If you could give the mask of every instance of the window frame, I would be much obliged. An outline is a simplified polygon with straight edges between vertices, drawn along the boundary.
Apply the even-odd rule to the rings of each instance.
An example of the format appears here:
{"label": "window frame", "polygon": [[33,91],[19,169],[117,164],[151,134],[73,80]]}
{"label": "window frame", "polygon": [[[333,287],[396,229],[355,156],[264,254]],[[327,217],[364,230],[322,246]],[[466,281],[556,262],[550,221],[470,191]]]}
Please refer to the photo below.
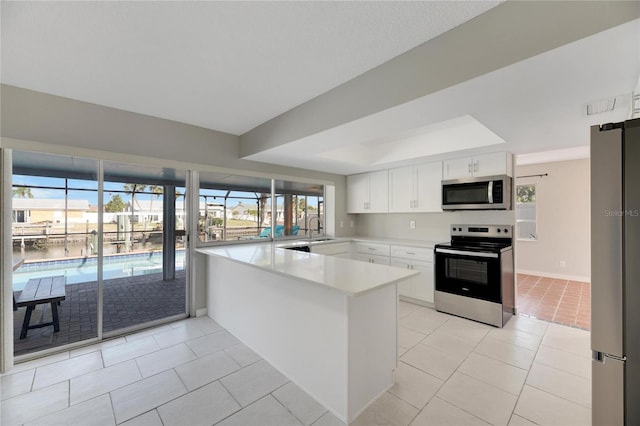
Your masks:
{"label": "window frame", "polygon": [[[531,242],[539,241],[538,218],[538,196],[537,185],[533,183],[517,184],[514,189],[515,191],[515,206],[516,240]],[[534,202],[520,202],[518,195],[518,187],[533,187]],[[520,217],[523,210],[518,207],[525,205],[529,206],[533,205],[534,219],[524,219]],[[526,224],[524,223],[533,224],[534,230],[533,234],[529,233],[529,237],[520,236],[520,224]],[[532,239],[531,235],[535,235]]]}

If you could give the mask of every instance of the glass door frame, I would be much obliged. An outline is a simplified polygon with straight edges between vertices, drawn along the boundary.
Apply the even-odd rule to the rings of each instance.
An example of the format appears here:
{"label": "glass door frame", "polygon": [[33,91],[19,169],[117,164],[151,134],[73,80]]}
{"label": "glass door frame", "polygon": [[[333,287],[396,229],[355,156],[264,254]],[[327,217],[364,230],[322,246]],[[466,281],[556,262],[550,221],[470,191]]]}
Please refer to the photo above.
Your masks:
{"label": "glass door frame", "polygon": [[[48,155],[60,155],[70,157],[82,157],[94,160],[97,164],[98,197],[97,226],[98,235],[97,260],[97,336],[14,357],[14,318],[13,309],[9,309],[10,303],[8,293],[12,293],[13,283],[13,270],[2,267],[2,285],[0,289],[0,316],[2,320],[0,344],[0,372],[8,371],[17,363],[49,355],[100,342],[111,337],[128,334],[140,330],[195,315],[191,308],[196,305],[192,299],[195,292],[192,288],[194,274],[191,269],[193,265],[192,246],[190,239],[191,228],[194,221],[189,217],[193,214],[192,200],[194,192],[190,186],[192,181],[190,170],[182,169],[187,173],[184,185],[186,191],[184,204],[186,237],[185,246],[185,293],[184,304],[185,308],[183,313],[104,333],[104,222],[104,161],[117,161],[100,158],[95,155],[87,155],[68,153],[49,152],[45,150],[38,150],[15,148],[4,148],[0,147],[0,169],[2,177],[0,188],[1,204],[0,233],[3,237],[0,249],[0,259],[5,266],[12,257],[12,239],[4,238],[12,233],[12,200],[13,150],[38,153]],[[149,167],[160,167],[150,163]],[[138,164],[125,162],[132,165]]]}

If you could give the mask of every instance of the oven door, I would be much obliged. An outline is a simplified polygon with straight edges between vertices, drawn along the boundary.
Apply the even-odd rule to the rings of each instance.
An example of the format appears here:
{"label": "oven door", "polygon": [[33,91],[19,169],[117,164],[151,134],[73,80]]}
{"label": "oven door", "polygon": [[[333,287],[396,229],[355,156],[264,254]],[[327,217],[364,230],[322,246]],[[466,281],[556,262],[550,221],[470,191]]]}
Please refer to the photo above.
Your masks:
{"label": "oven door", "polygon": [[499,253],[466,251],[449,248],[435,248],[435,290],[494,302],[501,303],[501,265]]}

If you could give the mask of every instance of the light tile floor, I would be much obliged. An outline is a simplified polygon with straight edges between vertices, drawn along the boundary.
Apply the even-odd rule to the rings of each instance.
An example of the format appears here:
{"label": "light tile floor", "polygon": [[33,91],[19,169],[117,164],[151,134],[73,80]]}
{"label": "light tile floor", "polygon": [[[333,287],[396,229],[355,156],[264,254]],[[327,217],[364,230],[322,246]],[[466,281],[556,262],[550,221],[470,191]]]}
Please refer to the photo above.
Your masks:
{"label": "light tile floor", "polygon": [[[265,361],[206,316],[178,322],[99,344],[20,364],[1,378],[1,408],[0,421],[1,425],[182,425],[278,425],[341,425],[340,421]],[[587,425],[591,424],[589,332],[525,317],[513,317],[502,330],[404,302],[400,302],[399,362],[394,386],[377,400],[351,424],[358,425]]]}

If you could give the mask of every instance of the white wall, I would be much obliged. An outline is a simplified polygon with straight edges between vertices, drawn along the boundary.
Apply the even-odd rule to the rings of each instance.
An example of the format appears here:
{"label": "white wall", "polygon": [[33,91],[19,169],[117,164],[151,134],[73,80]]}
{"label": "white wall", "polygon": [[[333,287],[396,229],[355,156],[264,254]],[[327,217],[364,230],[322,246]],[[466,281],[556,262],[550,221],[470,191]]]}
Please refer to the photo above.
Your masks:
{"label": "white wall", "polygon": [[[517,251],[516,270],[522,273],[584,281],[590,281],[590,159],[575,160],[537,164],[516,167],[516,176],[549,173],[546,177],[516,179],[515,184],[536,184],[537,220],[537,241],[517,241]],[[560,266],[561,261],[567,262],[565,267]]]}
{"label": "white wall", "polygon": [[[428,213],[401,213],[379,214],[363,214],[357,215],[357,236],[415,240],[431,242],[444,242],[450,240],[450,224],[497,224],[514,225],[515,215],[514,211],[456,211],[454,212]],[[416,221],[416,229],[410,229],[409,221]]]}

